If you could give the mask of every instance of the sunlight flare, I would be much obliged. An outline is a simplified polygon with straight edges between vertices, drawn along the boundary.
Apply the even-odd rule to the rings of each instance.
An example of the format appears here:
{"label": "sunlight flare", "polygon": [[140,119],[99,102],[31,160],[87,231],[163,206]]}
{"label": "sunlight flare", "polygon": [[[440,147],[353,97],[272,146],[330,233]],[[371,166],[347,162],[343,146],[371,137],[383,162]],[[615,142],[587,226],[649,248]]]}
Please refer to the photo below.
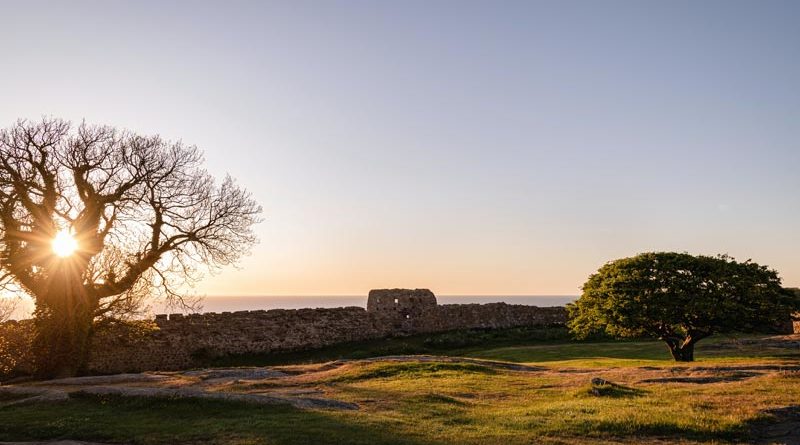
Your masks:
{"label": "sunlight flare", "polygon": [[68,230],[61,230],[56,235],[52,242],[53,253],[60,257],[67,257],[73,254],[78,249],[78,243],[77,241]]}

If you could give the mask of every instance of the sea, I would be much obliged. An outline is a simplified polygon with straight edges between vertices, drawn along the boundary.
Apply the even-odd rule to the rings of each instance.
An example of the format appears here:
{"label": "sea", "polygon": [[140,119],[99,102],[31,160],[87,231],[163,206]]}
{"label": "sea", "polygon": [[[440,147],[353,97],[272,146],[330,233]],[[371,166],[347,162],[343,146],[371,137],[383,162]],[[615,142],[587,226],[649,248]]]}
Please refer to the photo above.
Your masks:
{"label": "sea", "polygon": [[[209,296],[202,299],[200,312],[216,312],[254,310],[345,307],[349,306],[366,307],[367,299],[365,295],[352,296]],[[562,306],[577,299],[577,296],[551,296],[535,295],[513,296],[487,295],[480,296],[438,295],[436,297],[439,304],[459,304],[504,302],[510,304],[534,305],[543,307],[554,306]],[[154,304],[152,310],[157,313],[169,312],[175,310]]]}
{"label": "sea", "polygon": [[[208,296],[201,298],[198,309],[194,312],[229,312],[253,310],[315,308],[329,308],[353,306],[366,307],[367,295],[352,295],[350,296]],[[516,295],[512,296],[494,295],[436,295],[439,304],[459,304],[504,302],[508,304],[532,305],[541,307],[562,306],[577,299],[577,295]],[[33,307],[31,300],[20,300],[11,318],[16,319],[30,318]],[[175,307],[169,307],[160,302],[151,302],[148,314],[171,313],[187,313],[187,310]]]}

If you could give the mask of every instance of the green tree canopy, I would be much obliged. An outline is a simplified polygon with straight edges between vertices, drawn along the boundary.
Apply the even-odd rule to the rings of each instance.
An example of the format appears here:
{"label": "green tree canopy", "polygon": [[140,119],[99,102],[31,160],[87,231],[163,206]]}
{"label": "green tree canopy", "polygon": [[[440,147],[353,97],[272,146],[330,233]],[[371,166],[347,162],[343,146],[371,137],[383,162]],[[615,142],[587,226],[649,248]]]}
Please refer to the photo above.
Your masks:
{"label": "green tree canopy", "polygon": [[694,346],[698,341],[716,333],[757,331],[786,321],[792,311],[799,307],[797,294],[781,287],[781,281],[776,271],[750,261],[739,262],[725,255],[713,256],[695,256],[684,253],[661,252],[642,254],[609,262],[592,275],[584,285],[582,296],[567,307],[570,315],[569,327],[578,338],[584,338],[592,333],[603,332],[618,338],[649,336],[665,341],[676,361],[692,361]]}

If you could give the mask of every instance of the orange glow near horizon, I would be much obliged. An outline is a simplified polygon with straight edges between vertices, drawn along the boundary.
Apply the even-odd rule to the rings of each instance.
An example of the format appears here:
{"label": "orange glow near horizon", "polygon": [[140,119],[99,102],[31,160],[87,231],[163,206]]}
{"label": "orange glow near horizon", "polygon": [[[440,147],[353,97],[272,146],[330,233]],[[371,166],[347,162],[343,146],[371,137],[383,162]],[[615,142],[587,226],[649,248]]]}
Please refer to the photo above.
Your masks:
{"label": "orange glow near horizon", "polygon": [[54,253],[58,256],[63,258],[71,255],[78,249],[78,243],[77,241],[68,230],[61,230],[56,235],[52,242],[52,248]]}

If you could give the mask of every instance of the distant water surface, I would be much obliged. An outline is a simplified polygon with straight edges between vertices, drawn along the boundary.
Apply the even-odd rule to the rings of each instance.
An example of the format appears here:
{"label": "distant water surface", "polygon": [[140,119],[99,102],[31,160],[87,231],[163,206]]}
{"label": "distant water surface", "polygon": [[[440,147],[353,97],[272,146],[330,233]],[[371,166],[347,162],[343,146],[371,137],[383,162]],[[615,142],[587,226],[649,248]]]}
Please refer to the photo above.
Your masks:
{"label": "distant water surface", "polygon": [[[351,306],[366,307],[367,295],[357,296],[209,296],[202,299],[200,312],[228,312],[252,310],[315,308],[330,308]],[[510,304],[532,305],[544,307],[553,306],[562,306],[567,303],[576,300],[578,296],[544,296],[540,295],[520,296],[476,296],[436,295],[439,304],[459,304],[504,302]],[[30,318],[33,310],[33,302],[27,298],[20,301],[11,318],[15,319]],[[176,308],[169,308],[160,303],[152,303],[150,313],[172,313],[187,312]]]}
{"label": "distant water surface", "polygon": [[[328,308],[352,306],[366,307],[367,298],[364,294],[359,296],[208,296],[203,299],[201,312],[217,312],[253,310],[315,308]],[[561,306],[575,300],[578,296],[465,296],[445,295],[436,297],[439,304],[456,304],[504,302],[510,304],[532,305],[545,307],[550,306]],[[159,313],[166,312],[182,312],[174,309],[169,309],[157,304],[153,306],[153,312]]]}

